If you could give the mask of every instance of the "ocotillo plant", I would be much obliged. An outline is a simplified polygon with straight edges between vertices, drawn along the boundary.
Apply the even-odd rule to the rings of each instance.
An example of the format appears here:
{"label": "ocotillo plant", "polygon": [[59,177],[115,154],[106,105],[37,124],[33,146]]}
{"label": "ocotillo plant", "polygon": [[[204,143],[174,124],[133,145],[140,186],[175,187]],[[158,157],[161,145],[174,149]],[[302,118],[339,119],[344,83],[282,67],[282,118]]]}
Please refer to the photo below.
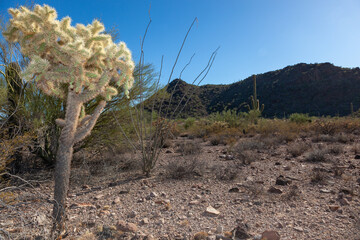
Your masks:
{"label": "ocotillo plant", "polygon": [[256,75],[253,75],[253,95],[251,97],[251,105],[252,106],[248,105],[247,106],[250,112],[251,111],[257,111],[261,114],[263,112],[264,108],[264,104],[260,105],[262,106],[260,107],[259,99],[257,99],[256,81]]}
{"label": "ocotillo plant", "polygon": [[[73,145],[89,135],[104,107],[107,101],[118,93],[117,89],[110,84],[114,83],[123,87],[126,95],[134,82],[132,75],[134,67],[130,51],[122,41],[118,44],[113,43],[110,35],[103,34],[104,26],[99,21],[95,20],[89,25],[78,24],[73,28],[70,17],[66,17],[59,21],[56,10],[46,5],[36,5],[33,11],[23,7],[16,9],[8,9],[11,16],[9,27],[3,35],[9,42],[19,42],[23,54],[29,57],[31,61],[21,76],[29,81],[34,79],[38,88],[46,94],[66,99],[66,108],[65,119],[56,119],[57,126],[62,127],[56,159],[55,174],[54,206],[53,215],[57,228],[61,227],[64,219],[66,198],[69,184],[70,168],[73,151]],[[99,103],[91,115],[86,115],[83,104],[95,98],[100,99]]]}

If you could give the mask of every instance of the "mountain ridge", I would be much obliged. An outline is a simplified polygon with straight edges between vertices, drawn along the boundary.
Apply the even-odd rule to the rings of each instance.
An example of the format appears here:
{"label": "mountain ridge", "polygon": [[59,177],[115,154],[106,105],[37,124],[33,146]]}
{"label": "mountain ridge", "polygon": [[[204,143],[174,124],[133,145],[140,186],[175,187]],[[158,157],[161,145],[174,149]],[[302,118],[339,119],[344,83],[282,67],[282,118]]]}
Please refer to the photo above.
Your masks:
{"label": "mountain ridge", "polygon": [[[356,110],[360,108],[360,68],[346,68],[335,66],[330,62],[312,64],[300,63],[294,65],[290,65],[282,69],[267,72],[257,75],[257,94],[261,104],[265,104],[263,116],[268,117],[280,117],[287,116],[293,113],[308,113],[309,115],[318,116],[328,115],[333,116],[344,116],[350,114],[350,103],[354,104],[352,109]],[[251,75],[247,78],[231,84],[209,84],[198,86],[187,83],[180,79],[175,79],[166,86],[166,91],[170,94],[173,90],[173,99],[170,104],[169,113],[176,109],[172,105],[178,105],[179,101],[184,97],[184,99],[180,105],[183,106],[184,102],[188,101],[180,117],[194,117],[205,116],[214,112],[220,112],[226,109],[233,109],[239,111],[248,111],[243,103],[249,103],[253,90],[253,81]],[[186,92],[194,94],[191,95],[185,95]]]}

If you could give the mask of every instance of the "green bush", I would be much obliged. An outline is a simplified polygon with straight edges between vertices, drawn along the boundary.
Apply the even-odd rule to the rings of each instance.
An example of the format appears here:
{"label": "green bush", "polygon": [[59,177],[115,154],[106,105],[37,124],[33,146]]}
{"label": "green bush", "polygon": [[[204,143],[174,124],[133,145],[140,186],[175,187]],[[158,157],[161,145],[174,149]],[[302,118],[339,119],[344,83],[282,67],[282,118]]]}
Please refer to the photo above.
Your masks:
{"label": "green bush", "polygon": [[293,122],[300,124],[308,122],[311,122],[311,118],[307,115],[309,114],[298,113],[294,113],[290,115],[289,119],[292,123]]}
{"label": "green bush", "polygon": [[190,117],[186,119],[185,122],[184,127],[186,130],[193,126],[196,120],[195,118],[191,117]]}

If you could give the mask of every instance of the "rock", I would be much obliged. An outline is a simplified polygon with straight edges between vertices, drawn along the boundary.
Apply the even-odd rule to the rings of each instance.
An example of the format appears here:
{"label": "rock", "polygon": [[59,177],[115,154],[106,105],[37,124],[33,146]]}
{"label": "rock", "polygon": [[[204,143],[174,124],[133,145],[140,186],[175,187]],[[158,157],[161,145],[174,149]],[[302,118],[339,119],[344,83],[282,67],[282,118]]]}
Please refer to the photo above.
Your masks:
{"label": "rock", "polygon": [[169,149],[168,149],[164,152],[166,153],[170,154],[168,153],[173,153],[173,151]]}
{"label": "rock", "polygon": [[280,234],[278,232],[271,230],[269,231],[264,231],[261,236],[261,240],[280,240]]}
{"label": "rock", "polygon": [[346,205],[350,205],[347,199],[343,198],[342,198],[338,200],[340,204],[340,205],[345,206]]}
{"label": "rock", "polygon": [[330,205],[328,206],[331,211],[336,211],[341,207],[338,205]]}
{"label": "rock", "polygon": [[135,211],[133,211],[129,213],[128,216],[130,218],[135,218],[137,214],[137,212]]}
{"label": "rock", "polygon": [[104,195],[102,194],[100,194],[96,196],[93,198],[96,200],[98,200],[104,197]]}
{"label": "rock", "polygon": [[46,215],[42,214],[38,214],[40,215],[36,216],[36,220],[38,225],[40,226],[44,226],[46,223]]}
{"label": "rock", "polygon": [[320,189],[320,192],[323,193],[330,193],[333,191],[326,189]]}
{"label": "rock", "polygon": [[206,209],[205,213],[212,216],[217,216],[221,213],[213,207],[212,206],[208,206]]}
{"label": "rock", "polygon": [[225,158],[227,160],[233,160],[234,158],[234,156],[232,155],[226,155]]}
{"label": "rock", "polygon": [[197,200],[192,200],[194,201],[190,201],[189,204],[190,205],[197,205],[201,203]]}
{"label": "rock", "polygon": [[140,223],[141,225],[145,225],[149,224],[149,219],[147,218],[143,218]]}
{"label": "rock", "polygon": [[303,232],[304,231],[302,227],[294,227],[294,231],[295,230],[299,232]]}
{"label": "rock", "polygon": [[228,192],[232,193],[236,193],[240,192],[240,189],[238,187],[234,187],[230,189],[229,190]]}
{"label": "rock", "polygon": [[116,225],[116,229],[120,231],[127,232],[137,232],[138,230],[138,228],[136,224],[123,221],[124,220],[119,220]]}
{"label": "rock", "polygon": [[280,194],[282,193],[282,190],[274,187],[272,185],[268,190],[269,193]]}
{"label": "rock", "polygon": [[281,175],[278,177],[277,177],[276,181],[276,185],[281,185],[283,186],[291,184],[292,181],[289,179]]}
{"label": "rock", "polygon": [[151,192],[149,196],[152,198],[158,197],[158,194],[155,192]]}
{"label": "rock", "polygon": [[356,159],[360,159],[360,155],[358,154],[356,154],[354,158]]}
{"label": "rock", "polygon": [[218,226],[216,229],[215,233],[218,234],[223,234],[223,227],[222,226]]}
{"label": "rock", "polygon": [[70,208],[70,209],[85,208],[96,209],[96,206],[90,203],[75,203],[71,205]]}
{"label": "rock", "polygon": [[131,191],[127,189],[126,189],[124,190],[120,190],[119,194],[127,194]]}
{"label": "rock", "polygon": [[194,240],[206,240],[209,235],[208,233],[204,232],[197,232],[199,233],[195,233],[194,236]]}
{"label": "rock", "polygon": [[234,228],[232,232],[234,237],[235,237],[236,240],[237,238],[242,240],[243,239],[247,239],[251,238],[251,235],[246,232],[249,230],[249,226],[246,224],[240,223],[242,224],[239,224],[235,229]]}

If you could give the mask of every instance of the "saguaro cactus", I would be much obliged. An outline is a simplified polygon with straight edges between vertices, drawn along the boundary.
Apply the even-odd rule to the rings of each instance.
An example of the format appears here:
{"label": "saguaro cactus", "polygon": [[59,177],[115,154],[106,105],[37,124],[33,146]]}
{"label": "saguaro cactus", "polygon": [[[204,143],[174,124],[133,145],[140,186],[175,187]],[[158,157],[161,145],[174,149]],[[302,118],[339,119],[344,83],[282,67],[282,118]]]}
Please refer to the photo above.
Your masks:
{"label": "saguaro cactus", "polygon": [[250,112],[251,110],[256,111],[257,111],[261,113],[264,109],[264,104],[260,105],[262,106],[260,107],[259,99],[257,99],[256,82],[256,75],[253,75],[253,95],[251,97],[251,106],[249,105],[247,105]]}
{"label": "saguaro cactus", "polygon": [[[21,76],[26,80],[35,80],[37,87],[46,94],[66,99],[66,108],[65,119],[57,119],[56,122],[62,129],[59,141],[59,145],[56,157],[54,199],[55,199],[53,215],[59,227],[64,218],[66,198],[69,184],[70,168],[73,151],[73,145],[89,135],[104,107],[107,101],[119,92],[111,83],[123,86],[126,96],[134,81],[132,75],[134,67],[130,51],[122,41],[118,44],[113,43],[110,35],[103,34],[104,27],[99,21],[95,20],[87,26],[78,23],[75,27],[71,26],[71,19],[66,17],[59,21],[55,9],[45,5],[36,5],[33,11],[23,7],[8,10],[12,17],[9,27],[3,36],[9,41],[20,43],[22,53],[29,57],[31,61]],[[102,99],[92,114],[86,116],[83,104],[101,95]]]}

